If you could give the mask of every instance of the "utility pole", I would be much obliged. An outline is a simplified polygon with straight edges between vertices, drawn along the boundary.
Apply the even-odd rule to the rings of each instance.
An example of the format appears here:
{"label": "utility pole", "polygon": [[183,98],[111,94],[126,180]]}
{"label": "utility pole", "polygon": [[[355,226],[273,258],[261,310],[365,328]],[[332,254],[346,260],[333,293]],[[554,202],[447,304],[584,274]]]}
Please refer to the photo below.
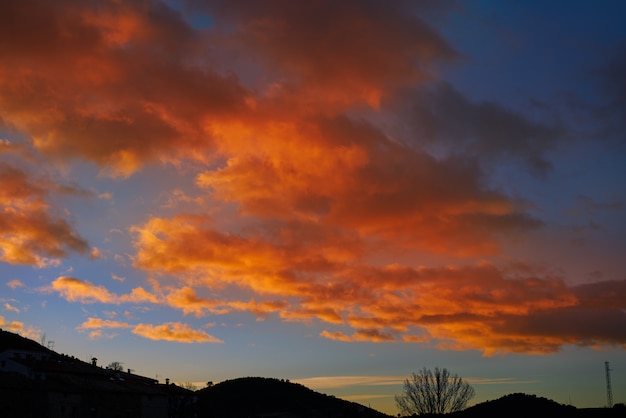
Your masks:
{"label": "utility pole", "polygon": [[613,406],[611,383],[610,374],[611,370],[609,366],[609,362],[607,361],[606,360],[605,365],[606,380],[607,398],[607,402],[608,408],[612,408]]}

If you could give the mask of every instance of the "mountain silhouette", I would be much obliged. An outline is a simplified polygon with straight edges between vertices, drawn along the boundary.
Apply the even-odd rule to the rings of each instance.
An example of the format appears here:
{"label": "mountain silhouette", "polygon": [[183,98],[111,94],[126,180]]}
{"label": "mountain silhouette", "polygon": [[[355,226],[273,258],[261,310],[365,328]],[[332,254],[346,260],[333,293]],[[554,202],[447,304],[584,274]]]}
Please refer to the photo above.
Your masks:
{"label": "mountain silhouette", "polygon": [[389,416],[365,406],[316,392],[302,385],[279,379],[258,377],[245,377],[222,382],[196,392],[198,396],[198,411],[200,417],[218,418],[252,417],[309,418],[317,417],[340,418],[361,417],[384,418]]}

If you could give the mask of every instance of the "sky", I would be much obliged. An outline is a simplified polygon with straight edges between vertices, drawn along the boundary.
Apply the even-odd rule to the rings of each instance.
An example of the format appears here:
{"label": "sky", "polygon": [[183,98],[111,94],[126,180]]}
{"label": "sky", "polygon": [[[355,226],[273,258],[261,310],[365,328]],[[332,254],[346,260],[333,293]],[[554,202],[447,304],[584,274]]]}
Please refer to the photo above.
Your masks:
{"label": "sky", "polygon": [[0,2],[0,327],[30,337],[60,352],[104,365],[117,360],[140,375],[199,385],[252,375],[285,379],[395,415],[394,395],[401,393],[403,379],[423,368],[445,367],[474,384],[477,403],[519,391],[582,407],[606,406],[605,361],[610,362],[614,402],[626,402],[626,26],[626,3],[619,1],[495,1],[269,0],[205,1],[25,0]]}

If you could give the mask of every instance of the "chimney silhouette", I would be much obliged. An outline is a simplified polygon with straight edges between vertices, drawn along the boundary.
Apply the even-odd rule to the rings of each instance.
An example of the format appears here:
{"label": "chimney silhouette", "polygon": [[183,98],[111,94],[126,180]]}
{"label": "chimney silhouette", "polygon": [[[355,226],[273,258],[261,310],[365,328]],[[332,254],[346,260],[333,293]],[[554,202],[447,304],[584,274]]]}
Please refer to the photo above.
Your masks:
{"label": "chimney silhouette", "polygon": [[93,366],[97,366],[97,358],[94,357],[91,359],[92,363]]}

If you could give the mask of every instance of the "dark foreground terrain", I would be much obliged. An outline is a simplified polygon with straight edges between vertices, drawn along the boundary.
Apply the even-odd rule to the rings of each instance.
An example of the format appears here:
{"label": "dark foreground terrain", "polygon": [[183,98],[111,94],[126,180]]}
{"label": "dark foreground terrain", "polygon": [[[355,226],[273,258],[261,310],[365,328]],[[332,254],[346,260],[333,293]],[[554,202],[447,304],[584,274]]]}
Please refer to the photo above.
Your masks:
{"label": "dark foreground terrain", "polygon": [[[318,393],[300,385],[281,380],[254,377],[256,378],[242,378],[223,382],[217,385],[198,391],[199,401],[199,417],[223,417],[227,418],[244,417],[289,417],[293,418],[316,417],[389,417],[389,416],[363,406]],[[622,403],[612,408],[578,408],[568,405],[563,405],[551,400],[533,395],[514,393],[498,399],[477,404],[460,412],[444,415],[451,418],[618,418],[626,418],[626,408]],[[426,415],[431,418],[438,415]]]}
{"label": "dark foreground terrain", "polygon": [[[0,329],[0,417],[15,418],[88,418],[270,418],[384,418],[389,416],[367,407],[313,391],[299,384],[272,378],[249,377],[230,380],[195,391],[134,374],[131,370],[112,370],[97,364],[97,359],[85,362],[71,356],[57,353],[34,341]],[[582,409],[560,404],[548,399],[524,394],[511,394],[498,399],[482,403],[448,416],[454,418],[484,418],[488,417],[527,418],[626,418],[626,408],[622,403],[612,408]]]}

